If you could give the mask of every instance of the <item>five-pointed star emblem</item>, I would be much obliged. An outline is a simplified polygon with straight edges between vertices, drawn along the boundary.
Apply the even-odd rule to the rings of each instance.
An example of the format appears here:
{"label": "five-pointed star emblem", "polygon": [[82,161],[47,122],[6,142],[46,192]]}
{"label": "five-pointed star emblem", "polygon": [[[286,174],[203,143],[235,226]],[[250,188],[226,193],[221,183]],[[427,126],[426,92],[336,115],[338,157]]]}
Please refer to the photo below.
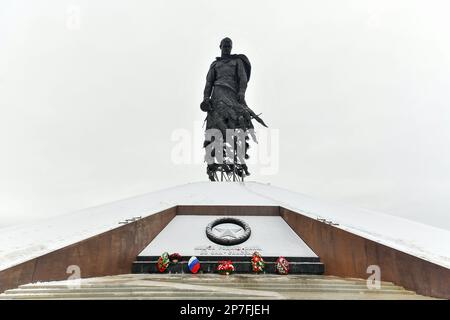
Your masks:
{"label": "five-pointed star emblem", "polygon": [[236,233],[237,233],[242,230],[242,228],[224,227],[217,227],[213,229],[217,230],[220,234],[218,235],[223,238],[226,237],[235,238],[233,239],[237,238]]}

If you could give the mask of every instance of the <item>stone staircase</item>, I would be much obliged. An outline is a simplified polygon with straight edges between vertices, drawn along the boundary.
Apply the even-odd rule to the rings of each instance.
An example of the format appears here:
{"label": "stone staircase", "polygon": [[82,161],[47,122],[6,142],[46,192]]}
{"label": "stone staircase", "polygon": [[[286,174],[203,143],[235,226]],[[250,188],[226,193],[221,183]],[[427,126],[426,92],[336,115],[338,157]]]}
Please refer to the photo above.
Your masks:
{"label": "stone staircase", "polygon": [[380,289],[369,290],[366,285],[366,281],[361,279],[346,279],[332,276],[314,275],[290,275],[284,276],[269,274],[262,275],[244,274],[235,274],[227,276],[206,273],[197,275],[189,274],[133,274],[50,282],[27,284],[0,294],[0,299],[145,299],[180,299],[184,300],[205,299],[342,299],[432,299],[429,297],[421,296],[388,282],[382,282]]}

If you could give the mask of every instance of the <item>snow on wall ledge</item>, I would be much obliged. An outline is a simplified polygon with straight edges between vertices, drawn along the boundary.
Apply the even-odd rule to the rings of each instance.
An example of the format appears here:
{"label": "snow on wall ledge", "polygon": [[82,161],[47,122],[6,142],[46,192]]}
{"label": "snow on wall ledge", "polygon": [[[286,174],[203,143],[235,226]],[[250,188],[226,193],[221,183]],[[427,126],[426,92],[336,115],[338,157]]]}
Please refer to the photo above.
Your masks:
{"label": "snow on wall ledge", "polygon": [[236,205],[281,206],[315,219],[320,218],[337,223],[336,227],[442,266],[450,269],[450,231],[415,222],[410,220],[386,214],[333,203],[320,201],[301,194],[266,184],[251,182],[240,183],[234,182],[197,182],[166,189],[103,205],[86,209],[40,221],[1,229],[0,240],[0,271],[69,245],[121,226],[120,221],[138,216],[145,217],[177,205]]}

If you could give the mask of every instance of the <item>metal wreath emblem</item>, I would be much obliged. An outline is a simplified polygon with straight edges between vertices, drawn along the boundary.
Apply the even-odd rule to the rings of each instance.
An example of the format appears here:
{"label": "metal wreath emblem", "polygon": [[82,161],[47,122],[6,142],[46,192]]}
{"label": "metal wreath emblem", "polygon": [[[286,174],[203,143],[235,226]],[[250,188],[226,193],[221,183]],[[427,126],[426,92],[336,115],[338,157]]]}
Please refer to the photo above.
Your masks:
{"label": "metal wreath emblem", "polygon": [[[206,234],[208,238],[213,242],[218,244],[225,245],[229,246],[239,244],[245,242],[249,238],[251,233],[251,229],[249,225],[244,221],[240,219],[229,217],[225,217],[223,218],[219,218],[213,221],[207,225],[206,230]],[[223,238],[215,235],[212,231],[214,227],[224,223],[230,223],[235,224],[243,228],[245,232],[241,236],[231,239]]]}

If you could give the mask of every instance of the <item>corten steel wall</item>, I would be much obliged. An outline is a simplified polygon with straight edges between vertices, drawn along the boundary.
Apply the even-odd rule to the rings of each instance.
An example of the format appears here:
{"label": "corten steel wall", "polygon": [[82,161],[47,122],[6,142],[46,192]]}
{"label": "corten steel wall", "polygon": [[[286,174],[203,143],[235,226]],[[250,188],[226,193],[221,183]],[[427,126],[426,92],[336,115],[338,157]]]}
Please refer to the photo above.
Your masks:
{"label": "corten steel wall", "polygon": [[245,206],[233,205],[181,205],[177,207],[177,215],[227,215],[234,216],[232,215],[255,216],[280,216],[280,206],[261,206],[249,205]]}
{"label": "corten steel wall", "polygon": [[71,275],[66,273],[67,266],[76,265],[80,267],[82,278],[131,273],[132,264],[136,257],[176,215],[176,206],[128,224],[49,253],[0,272],[0,292],[25,284],[38,281],[66,280]]}
{"label": "corten steel wall", "polygon": [[367,267],[371,265],[379,265],[381,272],[381,280],[390,281],[407,289],[423,295],[450,299],[450,269],[435,264],[348,232],[284,208],[280,208],[280,214],[290,226],[320,258],[325,266],[325,274],[345,277],[368,278]]}

